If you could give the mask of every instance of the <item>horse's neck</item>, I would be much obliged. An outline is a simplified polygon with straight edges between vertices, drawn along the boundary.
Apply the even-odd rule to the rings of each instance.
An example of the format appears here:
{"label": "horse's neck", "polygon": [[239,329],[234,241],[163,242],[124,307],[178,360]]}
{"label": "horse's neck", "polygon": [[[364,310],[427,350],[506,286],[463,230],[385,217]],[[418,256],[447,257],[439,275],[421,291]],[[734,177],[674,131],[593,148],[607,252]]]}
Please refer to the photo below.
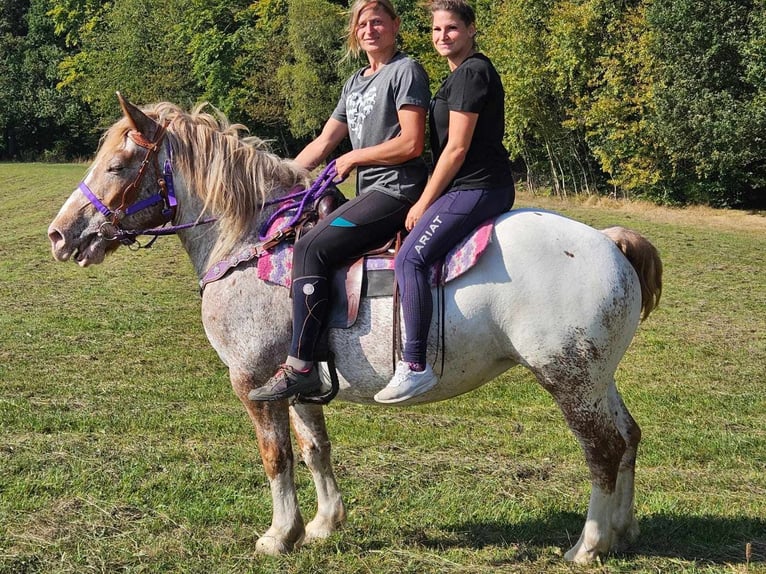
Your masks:
{"label": "horse's neck", "polygon": [[[208,258],[218,238],[217,224],[203,224],[179,231],[178,236],[191,261],[196,274],[199,278],[205,273]],[[178,201],[178,211],[174,225],[181,225],[204,220],[207,216],[203,211],[203,203],[195,194],[190,193],[184,181],[176,177],[175,190]]]}
{"label": "horse's neck", "polygon": [[[218,223],[199,225],[178,231],[179,238],[190,259],[196,274],[200,279],[204,276],[213,262],[209,261],[210,256],[218,241],[220,231]],[[178,201],[179,210],[174,225],[180,225],[198,221],[203,221],[212,215],[203,211],[203,202],[196,194],[191,192],[182,178],[177,177],[175,184],[175,191]],[[257,241],[257,231],[265,217],[261,213],[253,223],[249,232],[235,248],[235,251],[246,245],[253,244]]]}

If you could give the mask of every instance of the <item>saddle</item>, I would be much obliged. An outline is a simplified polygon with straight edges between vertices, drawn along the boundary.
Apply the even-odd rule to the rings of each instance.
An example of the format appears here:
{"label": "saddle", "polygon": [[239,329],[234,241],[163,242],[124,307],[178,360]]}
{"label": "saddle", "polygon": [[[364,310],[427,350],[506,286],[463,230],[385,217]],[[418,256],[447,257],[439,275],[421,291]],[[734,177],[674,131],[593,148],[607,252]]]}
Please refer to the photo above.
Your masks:
{"label": "saddle", "polygon": [[[331,298],[328,325],[333,328],[349,328],[355,323],[360,301],[366,297],[393,296],[395,286],[394,267],[395,249],[397,238],[393,238],[384,245],[367,253],[352,263],[335,271],[332,278]],[[465,273],[476,264],[490,242],[494,220],[487,220],[448,252],[441,264],[434,265],[430,271],[430,282],[432,286],[443,285]],[[281,243],[258,259],[258,275],[262,280],[289,288],[291,284],[292,260],[292,243]]]}

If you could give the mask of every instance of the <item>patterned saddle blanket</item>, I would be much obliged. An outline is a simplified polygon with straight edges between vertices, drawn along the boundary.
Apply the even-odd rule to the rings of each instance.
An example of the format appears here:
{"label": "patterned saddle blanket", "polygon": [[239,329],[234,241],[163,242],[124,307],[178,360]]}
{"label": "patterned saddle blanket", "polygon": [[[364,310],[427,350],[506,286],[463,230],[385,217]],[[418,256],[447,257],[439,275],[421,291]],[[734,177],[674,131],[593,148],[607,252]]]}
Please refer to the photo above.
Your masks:
{"label": "patterned saddle blanket", "polygon": [[[327,326],[335,328],[347,328],[355,323],[359,301],[364,297],[392,296],[394,286],[394,261],[393,254],[388,255],[366,256],[352,265],[338,270],[333,280],[330,318]],[[430,277],[432,286],[436,286],[439,281],[443,284],[455,279],[474,266],[489,245],[495,220],[487,220],[448,252],[441,264],[432,266]],[[281,243],[259,258],[257,263],[258,275],[262,280],[289,288],[291,284],[292,261],[293,247],[291,243]],[[280,222],[275,222],[275,228],[279,228]]]}
{"label": "patterned saddle blanket", "polygon": [[[447,254],[441,267],[441,280],[443,284],[458,277],[475,265],[489,243],[495,220],[488,220],[482,224],[457,245]],[[281,243],[258,260],[258,275],[263,280],[289,288],[291,284],[292,260],[293,247],[291,243]],[[379,255],[364,257],[364,269],[365,273],[380,271],[394,271],[394,262],[392,256]],[[439,266],[432,266],[430,277],[432,286],[436,286]],[[373,296],[392,295],[391,292]]]}

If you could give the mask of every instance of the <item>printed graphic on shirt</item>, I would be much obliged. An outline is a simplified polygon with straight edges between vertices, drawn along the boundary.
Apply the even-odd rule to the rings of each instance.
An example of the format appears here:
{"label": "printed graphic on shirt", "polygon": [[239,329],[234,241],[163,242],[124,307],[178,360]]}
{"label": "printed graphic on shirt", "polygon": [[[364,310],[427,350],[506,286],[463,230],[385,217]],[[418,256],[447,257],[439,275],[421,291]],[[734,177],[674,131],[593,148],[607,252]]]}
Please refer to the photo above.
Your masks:
{"label": "printed graphic on shirt", "polygon": [[372,87],[371,89],[364,93],[355,92],[348,95],[346,103],[348,123],[349,130],[353,132],[357,138],[361,138],[364,120],[371,112],[375,103],[377,91],[376,87]]}

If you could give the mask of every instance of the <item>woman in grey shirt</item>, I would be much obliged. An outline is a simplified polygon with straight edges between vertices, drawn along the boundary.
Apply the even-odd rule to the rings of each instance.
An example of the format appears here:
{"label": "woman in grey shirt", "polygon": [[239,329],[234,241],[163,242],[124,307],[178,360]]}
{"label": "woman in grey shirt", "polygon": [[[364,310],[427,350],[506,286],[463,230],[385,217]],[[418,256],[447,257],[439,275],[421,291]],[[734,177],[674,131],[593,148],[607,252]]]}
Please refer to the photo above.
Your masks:
{"label": "woman in grey shirt", "polygon": [[314,348],[324,326],[329,300],[330,276],[334,268],[358,258],[367,251],[383,243],[403,227],[407,213],[420,196],[427,180],[427,169],[421,157],[424,145],[426,113],[429,105],[430,93],[427,74],[418,63],[398,51],[396,41],[400,21],[389,0],[358,0],[352,5],[348,34],[349,51],[356,54],[364,51],[369,64],[356,72],[345,84],[338,104],[318,137],[306,146],[295,161],[311,170],[324,161],[345,137],[349,137],[353,149],[335,159],[339,177],[346,177],[355,167],[357,171],[356,196],[310,230],[295,245],[292,280],[293,332],[291,347],[285,362],[265,385],[249,392],[250,400],[281,400],[299,393],[308,393],[320,389],[321,383],[314,361]]}

